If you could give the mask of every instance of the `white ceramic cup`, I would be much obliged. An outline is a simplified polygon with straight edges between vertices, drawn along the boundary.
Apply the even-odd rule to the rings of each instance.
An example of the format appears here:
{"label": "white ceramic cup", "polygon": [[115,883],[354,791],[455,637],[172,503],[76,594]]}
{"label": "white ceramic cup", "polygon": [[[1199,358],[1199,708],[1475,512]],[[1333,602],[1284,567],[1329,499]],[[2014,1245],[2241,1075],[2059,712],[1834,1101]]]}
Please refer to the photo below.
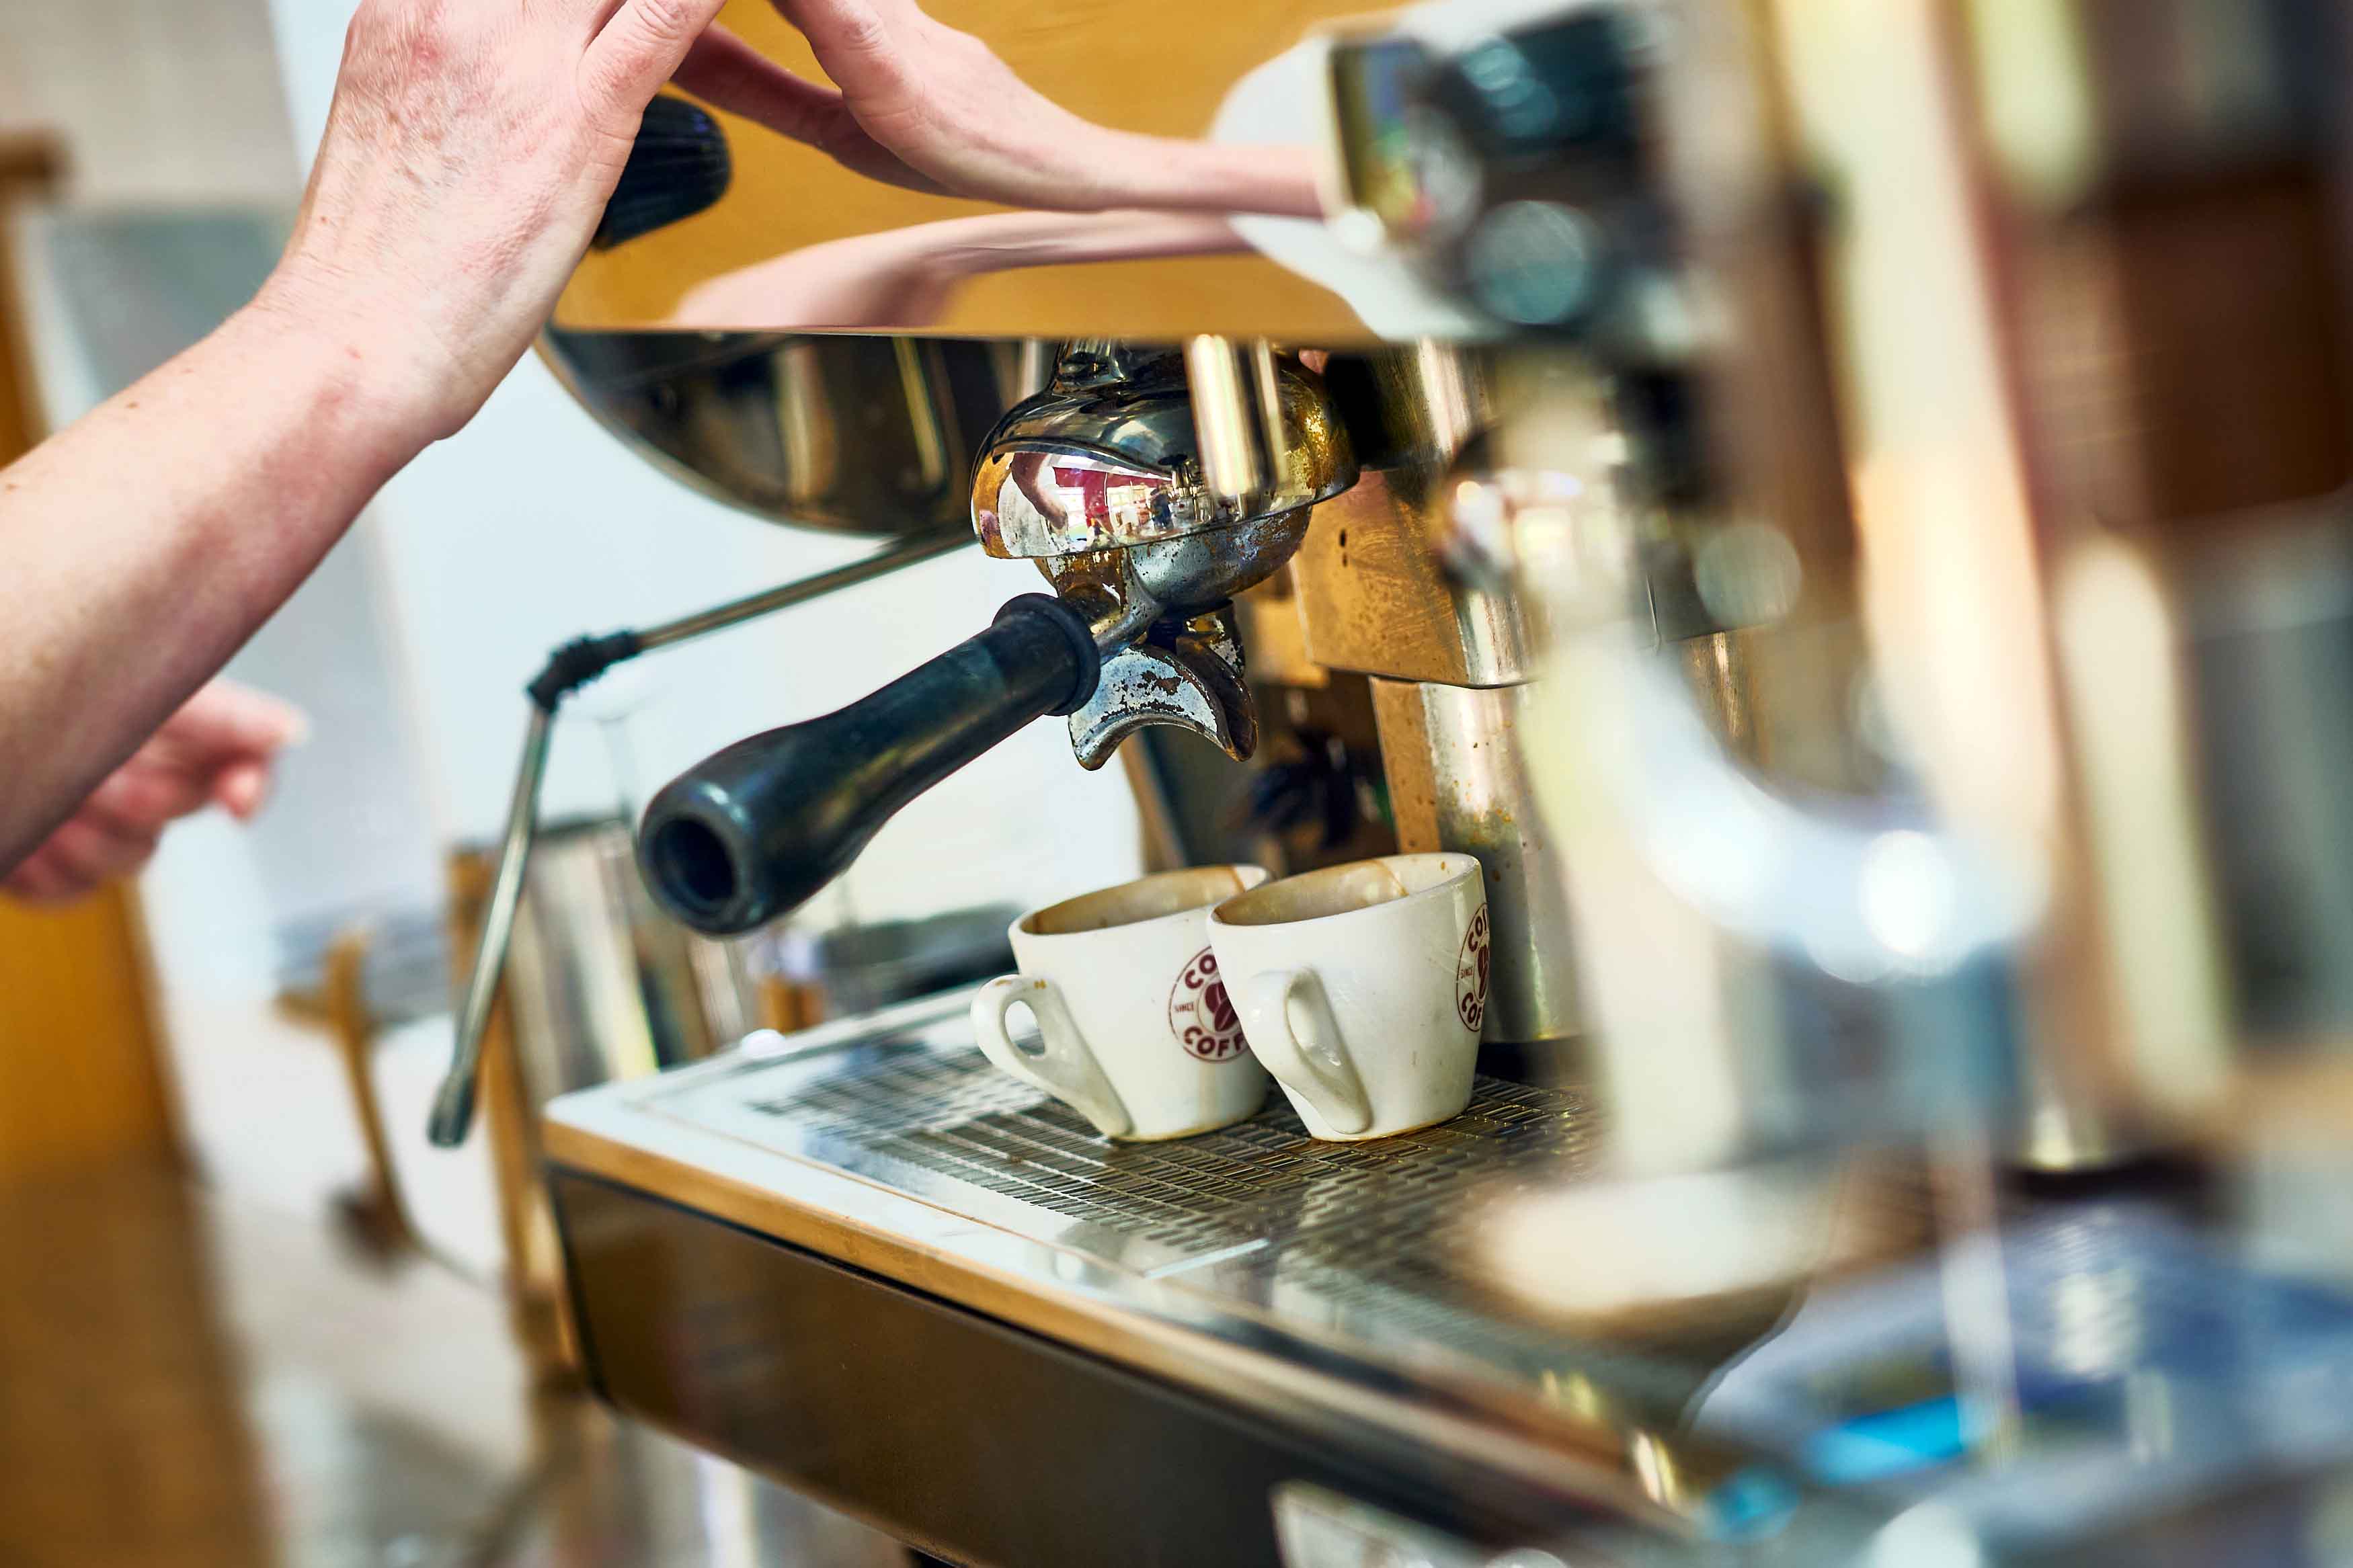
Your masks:
{"label": "white ceramic cup", "polygon": [[[1226,866],[1171,872],[1082,896],[1026,914],[1009,931],[1020,973],[989,982],[973,999],[972,1016],[981,1048],[995,1066],[1068,1104],[1112,1139],[1151,1142],[1204,1132],[1255,1115],[1265,1100],[1267,1076],[1249,1051],[1208,941],[1208,911],[1219,900],[1264,883],[1270,873],[1252,866]],[[1014,1041],[1007,1027],[1007,1012],[1018,1003],[1029,1006],[1043,1039],[1033,1051]]]}
{"label": "white ceramic cup", "polygon": [[1335,868],[1269,884],[1222,902],[1208,917],[1210,939],[1254,1055],[1275,1078],[1314,1138],[1355,1142],[1393,1135],[1449,1120],[1468,1105],[1488,994],[1490,937],[1481,863],[1466,854],[1396,856]]}

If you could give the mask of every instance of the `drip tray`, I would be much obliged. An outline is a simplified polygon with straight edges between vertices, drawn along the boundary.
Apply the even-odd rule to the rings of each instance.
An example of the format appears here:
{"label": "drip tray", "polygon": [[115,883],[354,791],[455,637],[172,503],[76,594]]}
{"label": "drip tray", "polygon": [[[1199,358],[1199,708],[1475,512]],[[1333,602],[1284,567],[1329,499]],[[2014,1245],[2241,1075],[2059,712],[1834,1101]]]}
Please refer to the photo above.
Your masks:
{"label": "drip tray", "polygon": [[[1470,1382],[1557,1410],[1566,1396],[1672,1415],[1730,1351],[1765,1325],[1736,1326],[1706,1354],[1690,1359],[1579,1343],[1524,1314],[1480,1250],[1482,1214],[1518,1194],[1553,1188],[1584,1172],[1598,1150],[1598,1116],[1585,1093],[1482,1078],[1464,1115],[1423,1131],[1356,1144],[1314,1141],[1279,1091],[1251,1121],[1201,1136],[1159,1143],[1111,1143],[1059,1102],[991,1068],[974,1047],[961,998],[795,1038],[776,1056],[739,1055],[661,1079],[572,1096],[551,1110],[558,1160],[596,1171],[616,1138],[683,1173],[699,1167],[795,1209],[830,1208],[868,1238],[879,1228],[934,1257],[943,1250],[1027,1279],[1040,1310],[1079,1291],[1092,1304],[1263,1343],[1265,1329],[1398,1371]],[[874,1268],[868,1249],[819,1237],[816,1244]],[[1020,1321],[1022,1307],[997,1293],[990,1310]],[[812,1171],[867,1189],[810,1187]],[[628,1179],[647,1185],[642,1161],[629,1161]]]}
{"label": "drip tray", "polygon": [[998,1073],[976,1054],[943,1057],[911,1043],[870,1048],[804,1089],[752,1101],[751,1110],[792,1124],[802,1150],[973,1213],[1053,1227],[1054,1239],[1096,1258],[1163,1279],[1222,1265],[1229,1280],[1246,1273],[1268,1277],[1309,1260],[1362,1291],[1446,1284],[1433,1227],[1457,1216],[1461,1204],[1521,1168],[1538,1165],[1550,1174],[1589,1151],[1590,1118],[1580,1095],[1481,1079],[1471,1110],[1452,1123],[1393,1139],[1350,1144],[1314,1142],[1280,1094],[1252,1121],[1198,1137],[1159,1143],[1107,1142],[1072,1111]]}
{"label": "drip tray", "polygon": [[[989,1067],[973,1046],[962,998],[951,998],[752,1050],[661,1078],[568,1096],[549,1109],[546,1148],[557,1166],[652,1196],[1202,1395],[1327,1451],[1388,1465],[1402,1447],[1436,1465],[1676,1527],[1827,1531],[1786,1561],[1852,1561],[1848,1533],[1933,1498],[2009,1540],[2064,1542],[2158,1517],[2190,1494],[2258,1506],[2283,1475],[2340,1476],[2353,1453],[2353,1303],[2337,1289],[2248,1268],[2233,1232],[2207,1233],[2155,1201],[2101,1195],[2006,1202],[1996,1251],[1961,1255],[2005,1294],[2021,1427],[2036,1464],[1969,1464],[1947,1328],[1953,1256],[1921,1251],[1923,1190],[1906,1168],[1859,1167],[1846,1225],[1883,1237],[1868,1266],[1790,1290],[1684,1302],[1604,1332],[1547,1321],[1514,1290],[1504,1236],[1554,1245],[1550,1266],[1622,1270],[1629,1260],[1604,1246],[1567,1261],[1522,1201],[1559,1195],[1595,1163],[1599,1119],[1585,1094],[1483,1077],[1464,1116],[1417,1134],[1351,1145],[1313,1141],[1279,1095],[1242,1125],[1166,1144],[1113,1145],[1061,1106]],[[724,1295],[725,1270],[620,1289],[631,1310],[659,1315],[659,1367],[767,1365],[755,1309]]]}

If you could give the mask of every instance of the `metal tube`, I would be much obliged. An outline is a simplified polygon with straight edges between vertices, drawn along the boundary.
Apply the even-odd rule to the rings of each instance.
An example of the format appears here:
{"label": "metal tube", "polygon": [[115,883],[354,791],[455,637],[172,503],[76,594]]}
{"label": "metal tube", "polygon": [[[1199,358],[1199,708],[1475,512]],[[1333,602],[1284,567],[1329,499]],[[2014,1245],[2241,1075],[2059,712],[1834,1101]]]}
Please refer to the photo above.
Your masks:
{"label": "metal tube", "polygon": [[1187,342],[1185,352],[1203,476],[1209,489],[1222,499],[1241,503],[1266,491],[1274,480],[1281,447],[1267,445],[1258,383],[1248,374],[1241,347],[1229,339],[1202,335]]}
{"label": "metal tube", "polygon": [[862,584],[895,571],[974,544],[975,537],[967,532],[952,532],[899,541],[863,559],[832,570],[638,632],[638,640],[641,653],[674,646]]}
{"label": "metal tube", "polygon": [[1133,589],[1125,603],[1092,620],[1088,626],[1099,651],[1108,655],[1134,641],[1145,634],[1163,612],[1164,606],[1140,589]]}
{"label": "metal tube", "polygon": [[537,805],[552,737],[553,710],[533,703],[504,832],[497,873],[480,931],[450,1067],[437,1095],[428,1128],[430,1142],[442,1148],[455,1147],[464,1142],[473,1117],[483,1039],[502,979],[536,821]]}

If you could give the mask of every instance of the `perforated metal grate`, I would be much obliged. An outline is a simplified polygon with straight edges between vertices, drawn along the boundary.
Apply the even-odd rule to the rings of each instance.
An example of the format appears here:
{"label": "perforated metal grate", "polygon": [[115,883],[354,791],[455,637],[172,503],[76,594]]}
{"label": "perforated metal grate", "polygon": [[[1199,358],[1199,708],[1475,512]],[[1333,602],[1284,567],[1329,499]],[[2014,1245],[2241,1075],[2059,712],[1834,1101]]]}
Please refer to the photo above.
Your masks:
{"label": "perforated metal grate", "polygon": [[1280,1094],[1252,1121],[1198,1137],[1161,1143],[1108,1143],[1067,1108],[997,1072],[977,1056],[944,1057],[911,1046],[877,1051],[860,1070],[809,1083],[791,1094],[753,1102],[754,1110],[792,1121],[806,1138],[849,1143],[867,1154],[1183,1253],[1221,1252],[1243,1242],[1290,1242],[1314,1233],[1348,1247],[1353,1255],[1403,1253],[1391,1239],[1461,1197],[1471,1182],[1488,1192],[1516,1170],[1539,1165],[1551,1175],[1581,1163],[1594,1145],[1593,1117],[1582,1095],[1481,1079],[1472,1107],[1454,1121],[1397,1138],[1355,1144],[1314,1141]]}
{"label": "perforated metal grate", "polygon": [[[1492,1244],[1521,1195],[1551,1196],[1595,1163],[1601,1122],[1586,1094],[1482,1077],[1460,1118],[1400,1137],[1349,1144],[1314,1141],[1277,1090],[1250,1121],[1205,1135],[1157,1143],[1112,1143],[1060,1102],[992,1068],[973,1046],[967,1008],[953,998],[932,1013],[849,1025],[780,1056],[744,1055],[648,1098],[643,1109],[666,1120],[913,1199],[921,1211],[859,1207],[858,1226],[902,1224],[919,1250],[935,1252],[941,1237],[993,1233],[1039,1245],[1034,1252],[1008,1252],[977,1238],[992,1268],[1031,1279],[1041,1309],[1069,1291],[1086,1291],[1092,1307],[1184,1315],[1255,1336],[1266,1329],[1415,1381],[1440,1373],[1512,1384],[1539,1401],[1627,1399],[1665,1419],[1713,1373],[1715,1349],[1691,1359],[1638,1341],[1596,1342],[1542,1320],[1526,1301],[1527,1277]],[[990,1309],[1022,1322],[1019,1295]]]}
{"label": "perforated metal grate", "polygon": [[1279,1092],[1250,1121],[1191,1139],[1145,1144],[1110,1143],[1062,1105],[995,1070],[975,1052],[905,1039],[872,1041],[789,1070],[754,1075],[736,1086],[734,1104],[771,1129],[770,1142],[944,1207],[1051,1243],[1117,1268],[1367,1342],[1423,1351],[1439,1346],[1523,1378],[1543,1378],[1562,1368],[1559,1337],[1515,1318],[1469,1248],[1483,1204],[1581,1171],[1598,1146],[1597,1119],[1585,1095],[1482,1078],[1465,1114],[1445,1124],[1397,1138],[1349,1144],[1313,1140]]}

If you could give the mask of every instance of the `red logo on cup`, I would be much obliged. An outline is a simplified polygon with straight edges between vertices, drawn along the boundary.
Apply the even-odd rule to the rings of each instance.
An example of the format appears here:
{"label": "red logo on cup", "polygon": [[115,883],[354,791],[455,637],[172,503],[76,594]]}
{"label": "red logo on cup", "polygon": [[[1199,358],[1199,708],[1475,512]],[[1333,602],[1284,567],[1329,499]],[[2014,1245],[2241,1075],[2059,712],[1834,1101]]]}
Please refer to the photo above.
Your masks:
{"label": "red logo on cup", "polygon": [[1170,995],[1168,1016],[1171,1031],[1188,1054],[1206,1062],[1225,1062],[1245,1055],[1247,1048],[1237,1011],[1219,976],[1215,952],[1206,948],[1191,961],[1178,977]]}
{"label": "red logo on cup", "polygon": [[1491,965],[1491,937],[1488,910],[1483,904],[1473,916],[1458,957],[1457,985],[1458,1014],[1465,1026],[1475,1034],[1482,1027],[1489,995]]}

